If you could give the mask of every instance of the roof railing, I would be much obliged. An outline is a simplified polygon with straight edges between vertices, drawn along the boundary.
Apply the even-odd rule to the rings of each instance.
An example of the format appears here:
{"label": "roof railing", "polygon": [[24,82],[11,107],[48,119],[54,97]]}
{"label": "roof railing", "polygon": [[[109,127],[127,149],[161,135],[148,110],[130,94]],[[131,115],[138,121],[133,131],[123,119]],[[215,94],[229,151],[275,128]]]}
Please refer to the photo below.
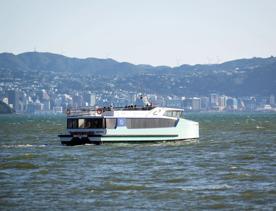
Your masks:
{"label": "roof railing", "polygon": [[156,107],[150,106],[149,105],[141,107],[137,107],[136,105],[128,105],[130,106],[120,107],[111,107],[113,106],[107,107],[71,107],[67,108],[66,111],[67,116],[76,116],[81,115],[102,114],[103,112],[110,111],[127,110],[151,110]]}

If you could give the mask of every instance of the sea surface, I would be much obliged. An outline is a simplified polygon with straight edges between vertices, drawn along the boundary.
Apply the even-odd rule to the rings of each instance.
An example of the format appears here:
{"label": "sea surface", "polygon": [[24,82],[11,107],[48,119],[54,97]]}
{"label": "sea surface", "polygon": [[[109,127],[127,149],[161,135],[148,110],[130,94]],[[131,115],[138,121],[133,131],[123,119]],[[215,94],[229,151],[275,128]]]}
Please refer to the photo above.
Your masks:
{"label": "sea surface", "polygon": [[65,132],[65,116],[57,116],[0,115],[0,210],[39,210],[43,209],[54,210],[64,209],[69,210],[196,210],[200,209],[209,210],[217,209],[230,210],[276,210],[276,113],[235,113],[231,114],[215,113],[199,113],[197,114],[187,114],[186,118],[200,122],[200,137],[198,141],[152,144],[119,144],[87,145],[70,147],[61,145],[57,135]]}

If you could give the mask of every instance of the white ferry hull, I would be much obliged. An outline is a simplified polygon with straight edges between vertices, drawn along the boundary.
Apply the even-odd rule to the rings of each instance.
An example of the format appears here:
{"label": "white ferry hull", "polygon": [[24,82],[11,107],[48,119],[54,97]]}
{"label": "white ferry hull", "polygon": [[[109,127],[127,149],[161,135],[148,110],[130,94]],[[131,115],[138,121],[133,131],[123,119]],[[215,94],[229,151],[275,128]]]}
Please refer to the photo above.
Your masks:
{"label": "white ferry hull", "polygon": [[[199,126],[197,122],[192,121],[184,119],[180,119],[176,127],[164,128],[137,129],[129,129],[125,127],[118,127],[115,129],[97,129],[93,130],[94,135],[61,135],[59,136],[61,140],[62,144],[68,145],[87,144],[92,143],[90,144],[113,143],[120,143],[124,142],[135,143],[157,142],[174,141],[180,141],[199,138]],[[71,132],[75,132],[73,129]]]}

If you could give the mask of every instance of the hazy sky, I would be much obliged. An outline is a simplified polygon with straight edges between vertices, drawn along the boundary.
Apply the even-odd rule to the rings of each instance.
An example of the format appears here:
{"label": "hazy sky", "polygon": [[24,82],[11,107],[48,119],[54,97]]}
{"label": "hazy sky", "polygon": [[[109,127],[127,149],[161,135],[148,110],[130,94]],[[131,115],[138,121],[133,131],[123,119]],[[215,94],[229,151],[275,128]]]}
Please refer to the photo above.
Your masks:
{"label": "hazy sky", "polygon": [[67,56],[84,58],[89,57],[107,58],[139,64],[166,65],[174,66],[182,64],[209,63],[215,63],[233,59],[248,57],[267,57],[272,55],[276,56],[276,0],[0,0],[0,52],[11,52],[16,54],[28,51],[38,51],[60,53]]}

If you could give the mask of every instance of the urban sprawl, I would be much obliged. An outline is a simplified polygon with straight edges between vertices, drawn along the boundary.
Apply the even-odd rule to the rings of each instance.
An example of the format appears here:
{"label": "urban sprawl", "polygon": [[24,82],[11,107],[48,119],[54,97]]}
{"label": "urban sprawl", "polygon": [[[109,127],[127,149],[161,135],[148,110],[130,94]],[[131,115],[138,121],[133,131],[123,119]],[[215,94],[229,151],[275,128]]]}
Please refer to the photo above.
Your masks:
{"label": "urban sprawl", "polygon": [[[43,89],[35,90],[30,89],[26,90],[17,88],[15,89],[10,89],[0,85],[0,100],[13,108],[16,113],[49,114],[51,113],[56,114],[65,112],[67,108],[72,107],[88,106],[97,107],[109,106],[118,107],[123,107],[129,105],[135,105],[137,97],[142,93],[132,93],[122,90],[105,92],[105,91],[100,92],[82,91],[84,92],[75,91],[71,93],[61,93],[56,89],[47,90]],[[262,97],[256,97],[252,96],[248,97],[237,97],[222,95],[215,93],[213,93],[208,96],[187,97],[185,96],[162,96],[154,94],[146,94],[153,106],[161,106],[182,108],[187,111],[201,112],[199,111],[234,112],[245,111],[249,112],[254,111],[276,111],[275,96],[273,95]]]}

